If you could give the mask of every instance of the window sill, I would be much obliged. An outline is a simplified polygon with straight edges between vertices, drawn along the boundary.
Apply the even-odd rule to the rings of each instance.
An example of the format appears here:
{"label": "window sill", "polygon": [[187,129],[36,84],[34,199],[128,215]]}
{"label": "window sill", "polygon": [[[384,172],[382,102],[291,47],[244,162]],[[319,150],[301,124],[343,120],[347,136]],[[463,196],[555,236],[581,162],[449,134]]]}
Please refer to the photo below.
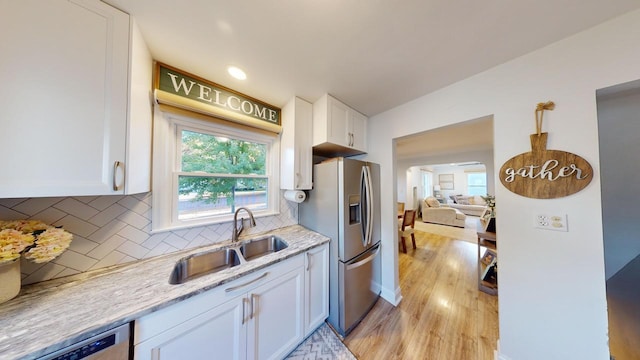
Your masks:
{"label": "window sill", "polygon": [[[179,230],[194,228],[199,227],[203,227],[211,225],[216,225],[224,223],[228,223],[233,221],[233,214],[228,214],[230,215],[207,221],[202,221],[191,223],[186,223],[174,225],[170,225],[165,227],[159,228],[152,228],[149,234],[155,234]],[[263,212],[258,214],[254,214],[255,219],[279,215],[279,212]],[[248,214],[246,212],[242,212],[238,214],[238,218],[248,218]]]}

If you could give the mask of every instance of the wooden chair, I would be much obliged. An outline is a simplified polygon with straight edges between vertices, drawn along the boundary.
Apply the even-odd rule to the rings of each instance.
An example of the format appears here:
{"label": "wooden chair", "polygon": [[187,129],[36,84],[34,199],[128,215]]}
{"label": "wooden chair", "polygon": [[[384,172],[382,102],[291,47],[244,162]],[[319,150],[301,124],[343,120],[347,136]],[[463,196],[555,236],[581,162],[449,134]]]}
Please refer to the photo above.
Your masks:
{"label": "wooden chair", "polygon": [[404,211],[405,205],[405,203],[401,202],[397,202],[397,211],[398,217],[399,219],[402,215]]}
{"label": "wooden chair", "polygon": [[398,234],[399,241],[403,252],[405,253],[407,252],[406,247],[405,238],[411,235],[412,244],[414,249],[416,249],[416,244],[415,239],[414,230],[416,211],[414,210],[405,210],[402,219],[399,223]]}

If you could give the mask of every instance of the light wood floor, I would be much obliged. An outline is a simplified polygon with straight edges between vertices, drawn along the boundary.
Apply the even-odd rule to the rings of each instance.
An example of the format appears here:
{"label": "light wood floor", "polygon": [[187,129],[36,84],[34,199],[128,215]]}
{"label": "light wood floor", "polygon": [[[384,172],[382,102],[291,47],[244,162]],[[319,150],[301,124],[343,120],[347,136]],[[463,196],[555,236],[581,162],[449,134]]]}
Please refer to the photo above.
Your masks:
{"label": "light wood floor", "polygon": [[437,234],[416,231],[417,250],[413,250],[408,240],[408,254],[399,254],[399,267],[400,283],[403,299],[396,308],[381,298],[357,328],[343,341],[359,360],[380,359],[488,360],[494,358],[493,354],[498,338],[498,298],[478,291],[477,284],[477,250],[474,238],[470,239],[468,233],[475,237],[475,231],[466,230],[467,234],[464,241],[459,240],[464,230],[444,226]]}

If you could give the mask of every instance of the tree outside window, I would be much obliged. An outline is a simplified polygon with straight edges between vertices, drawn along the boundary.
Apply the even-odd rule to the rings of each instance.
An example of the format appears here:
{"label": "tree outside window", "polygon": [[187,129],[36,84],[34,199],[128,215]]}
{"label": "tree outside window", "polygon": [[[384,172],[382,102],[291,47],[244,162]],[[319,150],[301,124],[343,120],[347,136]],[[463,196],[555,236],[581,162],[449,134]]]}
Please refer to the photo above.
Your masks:
{"label": "tree outside window", "polygon": [[178,175],[178,191],[179,195],[178,216],[179,220],[233,213],[237,207],[244,206],[253,210],[266,209],[268,205],[267,197],[268,181],[266,166],[267,152],[267,144],[231,138],[218,134],[209,134],[190,130],[181,129],[181,150],[180,169]]}

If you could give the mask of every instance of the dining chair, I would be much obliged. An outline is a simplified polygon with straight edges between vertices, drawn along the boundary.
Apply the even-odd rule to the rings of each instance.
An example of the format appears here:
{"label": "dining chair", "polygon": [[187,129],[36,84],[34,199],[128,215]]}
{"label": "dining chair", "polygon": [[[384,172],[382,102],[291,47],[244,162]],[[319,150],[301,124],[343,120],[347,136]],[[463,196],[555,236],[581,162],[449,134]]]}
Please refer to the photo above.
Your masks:
{"label": "dining chair", "polygon": [[412,241],[413,249],[416,249],[416,245],[414,231],[415,220],[416,210],[404,210],[403,216],[398,228],[398,236],[401,247],[403,252],[405,253],[407,252],[406,247],[405,238],[410,236]]}

